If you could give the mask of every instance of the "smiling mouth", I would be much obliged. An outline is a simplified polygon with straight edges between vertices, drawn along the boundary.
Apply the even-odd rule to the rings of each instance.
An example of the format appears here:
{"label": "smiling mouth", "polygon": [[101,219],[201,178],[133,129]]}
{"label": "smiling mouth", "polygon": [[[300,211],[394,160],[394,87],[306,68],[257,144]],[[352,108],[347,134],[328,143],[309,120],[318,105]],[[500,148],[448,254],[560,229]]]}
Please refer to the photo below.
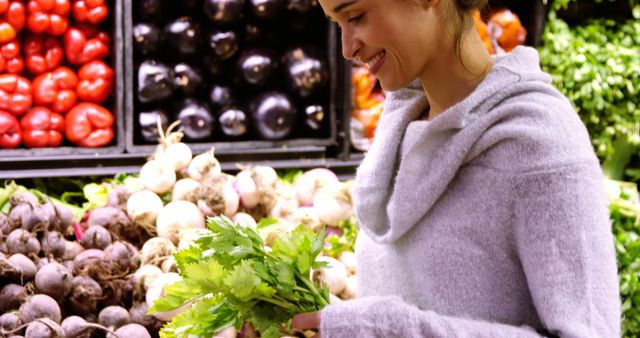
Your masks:
{"label": "smiling mouth", "polygon": [[379,69],[384,61],[385,51],[383,50],[368,61],[365,64],[369,69],[372,73],[376,73]]}

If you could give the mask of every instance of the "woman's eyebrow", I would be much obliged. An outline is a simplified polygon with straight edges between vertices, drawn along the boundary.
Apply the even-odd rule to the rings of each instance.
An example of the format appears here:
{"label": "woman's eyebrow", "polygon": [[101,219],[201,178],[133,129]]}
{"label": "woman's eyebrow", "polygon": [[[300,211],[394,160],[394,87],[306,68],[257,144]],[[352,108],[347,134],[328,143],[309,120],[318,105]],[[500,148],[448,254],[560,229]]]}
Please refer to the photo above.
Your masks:
{"label": "woman's eyebrow", "polygon": [[357,2],[357,0],[351,0],[353,1],[348,1],[338,5],[334,7],[333,12],[337,14],[338,13],[341,11]]}

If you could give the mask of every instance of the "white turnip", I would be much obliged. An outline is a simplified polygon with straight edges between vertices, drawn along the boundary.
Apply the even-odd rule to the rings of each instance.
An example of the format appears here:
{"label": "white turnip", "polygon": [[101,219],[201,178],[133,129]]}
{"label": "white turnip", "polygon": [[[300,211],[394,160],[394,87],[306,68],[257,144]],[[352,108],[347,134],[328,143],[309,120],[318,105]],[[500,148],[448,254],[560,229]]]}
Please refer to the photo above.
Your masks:
{"label": "white turnip", "polygon": [[35,276],[35,285],[38,292],[48,295],[58,300],[62,301],[67,294],[71,291],[73,277],[72,272],[64,266],[56,262],[52,262],[39,269]]}
{"label": "white turnip", "polygon": [[191,202],[183,201],[173,201],[166,205],[160,212],[156,221],[156,225],[158,236],[170,239],[172,243],[177,244],[179,239],[179,233],[181,229],[190,228],[205,228],[205,217],[197,206]]}
{"label": "white turnip", "polygon": [[99,249],[101,250],[107,247],[112,241],[111,233],[106,229],[100,226],[94,226],[88,228],[84,233],[80,242],[82,246],[88,249]]}
{"label": "white turnip", "polygon": [[231,218],[237,211],[239,207],[240,201],[239,197],[230,180],[226,175],[221,175],[214,179],[209,179],[201,181],[201,186],[195,193],[196,204],[204,215],[208,217],[223,214]]}
{"label": "white turnip", "polygon": [[347,220],[352,216],[352,202],[349,187],[345,184],[340,182],[325,186],[316,193],[313,200],[313,205],[317,212],[319,219],[321,222],[331,226],[338,226],[342,221]]}
{"label": "white turnip", "polygon": [[24,286],[16,284],[5,284],[0,291],[0,312],[3,313],[10,310],[17,309],[23,301],[24,302],[28,297],[27,289]]}
{"label": "white turnip", "polygon": [[[175,273],[165,273],[157,278],[152,285],[148,290],[146,294],[146,301],[148,306],[152,307],[154,302],[160,298],[165,296],[164,287],[172,284],[183,279],[179,274]],[[175,316],[188,308],[191,304],[185,304],[183,306],[168,312],[158,312],[153,314],[153,316],[160,320],[167,322],[171,320]]]}
{"label": "white turnip", "polygon": [[64,237],[60,232],[56,231],[47,231],[42,235],[40,240],[42,252],[46,255],[51,255],[54,257],[59,258],[63,257],[66,250],[66,241]]}
{"label": "white turnip", "polygon": [[200,182],[195,180],[191,178],[183,178],[178,180],[173,187],[172,192],[171,199],[172,201],[183,200],[194,202],[195,198],[194,196],[196,192],[201,186]]}
{"label": "white turnip", "polygon": [[95,313],[98,301],[103,297],[102,287],[93,279],[87,276],[75,276],[72,281],[72,288],[66,300],[68,305],[73,312],[80,315],[86,315],[91,313]]}
{"label": "white turnip", "polygon": [[128,311],[124,308],[120,306],[108,306],[101,310],[98,316],[98,323],[103,326],[111,330],[115,330],[120,327],[127,324],[131,323],[131,319]]}
{"label": "white turnip", "polygon": [[133,274],[131,282],[133,285],[133,293],[134,299],[138,299],[145,296],[147,291],[155,280],[158,277],[164,273],[158,266],[150,264],[143,265]]}
{"label": "white turnip", "polygon": [[220,164],[214,155],[214,148],[210,148],[212,149],[207,152],[203,153],[196,156],[192,159],[188,166],[187,172],[189,177],[197,181],[209,180],[217,178],[221,173],[221,168]]}
{"label": "white turnip", "polygon": [[163,261],[170,256],[176,251],[176,247],[170,239],[161,237],[154,237],[145,242],[140,251],[140,256],[141,264],[152,264],[158,266],[160,266]]}
{"label": "white turnip", "polygon": [[244,227],[247,227],[255,230],[257,227],[257,223],[255,219],[250,215],[246,213],[242,212],[238,212],[231,218],[234,224],[238,224]]}
{"label": "white turnip", "polygon": [[20,306],[19,313],[19,317],[22,323],[29,323],[39,318],[48,318],[59,324],[61,320],[61,311],[59,306],[55,300],[49,296],[44,294],[37,294],[30,297]]}
{"label": "white turnip", "polygon": [[127,201],[127,213],[134,223],[147,227],[155,226],[156,220],[159,213],[162,209],[164,205],[160,197],[155,193],[149,190],[140,190],[140,191],[133,193]]}
{"label": "white turnip", "polygon": [[226,328],[215,333],[212,338],[236,338],[238,333],[234,326],[230,326]]}
{"label": "white turnip", "polygon": [[41,249],[41,246],[38,240],[31,233],[26,230],[22,229],[16,229],[11,232],[8,236],[6,241],[8,250],[10,254],[20,253],[25,255],[29,257],[33,256],[37,256]]}
{"label": "white turnip", "polygon": [[163,147],[158,147],[158,151],[154,154],[154,160],[158,160],[164,162],[171,168],[175,171],[179,171],[184,168],[188,166],[192,159],[192,152],[188,145],[184,143],[180,142],[176,142],[167,145]]}
{"label": "white turnip", "polygon": [[344,289],[339,295],[340,299],[346,300],[353,299],[357,297],[357,276],[353,275],[354,276],[349,276],[347,279],[346,285]]}
{"label": "white turnip", "polygon": [[347,282],[347,271],[344,265],[339,261],[333,258],[326,256],[317,257],[317,261],[329,263],[327,267],[321,268],[313,271],[313,280],[325,282],[328,286],[331,294],[338,295],[345,289]]}
{"label": "white turnip", "polygon": [[129,313],[132,321],[132,323],[136,323],[141,325],[145,327],[149,332],[158,332],[162,327],[164,323],[151,315],[148,315],[149,305],[145,302],[139,302],[141,303],[136,303],[129,309]]}
{"label": "white turnip", "polygon": [[300,205],[303,206],[313,206],[313,199],[318,190],[327,185],[340,182],[338,178],[331,170],[324,168],[317,168],[306,171],[295,183],[296,196]]}
{"label": "white turnip", "polygon": [[173,256],[169,256],[161,265],[161,270],[165,273],[174,272],[178,272],[177,266],[177,262]]}
{"label": "white turnip", "polygon": [[140,179],[145,188],[157,194],[163,194],[171,190],[177,179],[175,171],[172,165],[163,161],[157,160],[152,160],[145,163],[140,170]]}
{"label": "white turnip", "polygon": [[240,204],[245,208],[252,208],[256,207],[259,202],[259,193],[258,188],[256,183],[253,179],[251,170],[243,170],[237,174],[233,185],[239,196]]}
{"label": "white turnip", "polygon": [[21,254],[15,254],[8,258],[8,262],[17,268],[17,271],[19,276],[18,280],[20,284],[24,284],[33,280],[35,276],[38,269],[33,261],[25,256]]}
{"label": "white turnip", "polygon": [[303,224],[308,227],[317,232],[325,225],[319,220],[318,213],[315,208],[311,207],[299,207],[295,212],[294,218],[298,224]]}
{"label": "white turnip", "polygon": [[25,338],[65,338],[64,332],[59,324],[55,322],[48,318],[39,318],[28,324],[25,334]]}
{"label": "white turnip", "polygon": [[349,276],[356,274],[356,270],[357,260],[354,252],[349,251],[343,251],[338,258],[339,261],[343,263],[348,272]]}

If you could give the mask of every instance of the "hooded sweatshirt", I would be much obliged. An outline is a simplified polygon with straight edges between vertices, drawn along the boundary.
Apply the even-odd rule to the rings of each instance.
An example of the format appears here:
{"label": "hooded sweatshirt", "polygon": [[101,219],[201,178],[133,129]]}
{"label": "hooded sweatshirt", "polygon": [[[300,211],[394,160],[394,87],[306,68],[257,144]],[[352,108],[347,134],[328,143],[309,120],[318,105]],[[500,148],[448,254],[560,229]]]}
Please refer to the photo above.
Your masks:
{"label": "hooded sweatshirt", "polygon": [[388,96],[373,145],[357,171],[354,193],[355,212],[361,228],[356,244],[358,299],[329,305],[321,312],[322,338],[347,337],[510,337],[540,337],[544,334],[580,338],[620,336],[620,304],[614,244],[603,187],[603,176],[584,126],[568,101],[550,84],[550,76],[540,70],[537,50],[519,46],[510,54],[496,58],[493,69],[470,95],[430,121],[415,121],[427,109],[428,103],[420,83],[416,82]]}

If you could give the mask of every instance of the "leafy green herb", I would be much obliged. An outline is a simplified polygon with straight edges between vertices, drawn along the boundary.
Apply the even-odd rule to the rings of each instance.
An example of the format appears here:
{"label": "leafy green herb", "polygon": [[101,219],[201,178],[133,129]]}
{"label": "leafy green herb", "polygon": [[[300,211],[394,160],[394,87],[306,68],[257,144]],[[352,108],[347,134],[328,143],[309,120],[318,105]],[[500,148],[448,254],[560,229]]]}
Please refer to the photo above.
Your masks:
{"label": "leafy green herb", "polygon": [[174,255],[183,280],[164,288],[165,296],[153,304],[149,313],[169,311],[190,304],[189,309],[177,316],[160,331],[161,337],[172,338],[203,336],[211,336],[217,331],[230,325],[240,328],[243,323],[250,322],[266,338],[277,337],[290,331],[290,319],[298,313],[318,310],[329,304],[329,291],[326,285],[319,286],[310,281],[311,269],[323,267],[315,259],[323,250],[324,229],[319,235],[302,225],[276,239],[271,249],[267,248],[256,230],[232,222],[223,216],[208,219],[208,231],[203,232],[191,247],[179,251]]}
{"label": "leafy green herb", "polygon": [[332,235],[327,237],[326,240],[328,247],[325,248],[325,254],[326,254],[337,259],[344,251],[355,252],[355,243],[357,235],[358,227],[354,219],[350,219],[341,222],[339,226],[343,231],[342,236]]}

